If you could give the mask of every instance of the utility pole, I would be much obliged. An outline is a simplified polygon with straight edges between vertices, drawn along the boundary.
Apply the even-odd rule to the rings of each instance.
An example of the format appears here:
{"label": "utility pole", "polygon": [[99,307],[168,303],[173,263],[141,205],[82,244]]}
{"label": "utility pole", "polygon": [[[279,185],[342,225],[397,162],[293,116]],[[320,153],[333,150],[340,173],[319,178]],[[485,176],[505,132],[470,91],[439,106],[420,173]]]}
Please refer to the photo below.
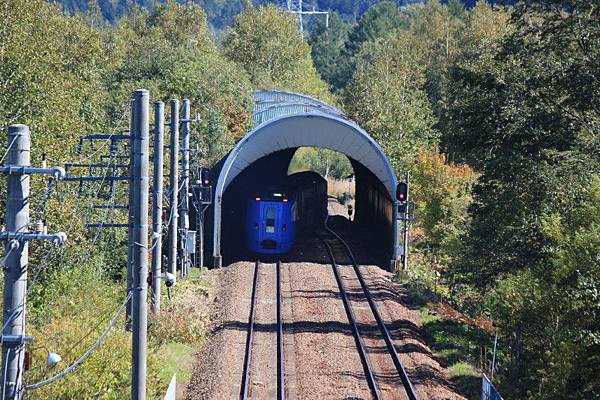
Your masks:
{"label": "utility pole", "polygon": [[168,246],[169,251],[168,256],[168,272],[176,277],[177,260],[178,210],[178,196],[179,182],[178,169],[179,141],[179,101],[173,98],[170,103],[171,110],[170,123],[171,140],[170,149],[170,188],[171,192],[170,205],[169,241]]}
{"label": "utility pole", "polygon": [[1,168],[0,172],[8,174],[6,212],[6,231],[0,234],[0,240],[6,241],[5,250],[6,257],[3,305],[2,356],[2,400],[20,400],[23,396],[23,380],[25,353],[25,343],[31,343],[33,338],[25,336],[25,311],[28,265],[28,241],[33,240],[49,240],[57,244],[65,244],[66,233],[46,234],[42,231],[29,232],[30,174],[50,174],[57,178],[64,178],[66,172],[61,168],[34,168],[30,166],[30,149],[31,143],[29,127],[23,125],[11,125],[8,129],[8,147],[6,165]]}
{"label": "utility pole", "polygon": [[409,190],[409,173],[407,173],[405,178],[406,188],[406,198],[404,212],[404,224],[403,245],[404,249],[403,264],[403,270],[407,272],[408,264],[408,253],[409,231],[409,216],[410,218],[409,210],[410,206],[409,195],[410,195]]}
{"label": "utility pole", "polygon": [[163,203],[162,199],[163,193],[163,160],[164,122],[164,102],[156,102],[154,105],[154,148],[153,184],[153,234],[154,242],[152,246],[152,310],[155,314],[160,311],[161,273],[162,251],[162,234],[163,230],[162,221],[162,211]]}
{"label": "utility pole", "polygon": [[[133,285],[133,274],[132,270],[133,260],[133,248],[131,244],[133,243],[133,227],[132,225],[134,220],[133,211],[133,185],[132,181],[134,160],[130,154],[128,173],[129,177],[128,186],[128,242],[127,269],[127,294],[130,295]],[[130,332],[132,328],[132,303],[131,296],[127,302],[125,313],[125,329]],[[132,149],[133,145],[132,136],[135,129],[134,107],[135,99],[130,99],[130,125],[129,129],[130,141],[130,146]]]}
{"label": "utility pole", "polygon": [[182,146],[181,150],[182,156],[181,162],[182,166],[182,191],[180,205],[179,216],[180,249],[181,277],[186,277],[189,272],[189,266],[187,250],[187,237],[189,229],[189,170],[190,116],[190,99],[183,99],[183,117],[181,121],[182,125]]}
{"label": "utility pole", "polygon": [[134,216],[132,242],[128,246],[133,249],[133,293],[132,297],[133,309],[132,358],[132,400],[146,400],[147,326],[147,312],[148,238],[149,179],[149,92],[145,90],[136,90],[134,106],[134,129],[132,133],[133,145],[131,149],[131,157],[134,161],[132,170],[133,212]]}

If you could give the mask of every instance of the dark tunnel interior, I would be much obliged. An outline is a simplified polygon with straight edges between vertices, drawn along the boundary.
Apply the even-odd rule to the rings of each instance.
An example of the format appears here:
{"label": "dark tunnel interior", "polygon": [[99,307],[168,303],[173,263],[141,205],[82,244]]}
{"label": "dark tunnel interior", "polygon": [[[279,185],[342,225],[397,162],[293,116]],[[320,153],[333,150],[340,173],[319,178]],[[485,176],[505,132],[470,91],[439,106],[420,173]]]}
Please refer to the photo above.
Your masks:
{"label": "dark tunnel interior", "polygon": [[[245,224],[247,200],[266,188],[276,187],[286,180],[289,165],[297,149],[291,148],[269,154],[257,160],[241,172],[228,186],[222,198],[221,245],[221,253],[224,266],[237,261],[256,259],[256,256],[248,253],[245,244]],[[370,170],[357,161],[350,159],[356,177],[355,214],[353,222],[343,221],[346,230],[364,249],[356,254],[361,264],[375,264],[387,269],[393,256],[393,203],[386,188]],[[212,254],[214,220],[213,206],[205,213],[204,234],[204,248],[206,257]],[[310,252],[292,250],[293,260],[287,261],[302,262],[318,261],[311,259]],[[213,180],[216,184],[222,164],[221,162],[212,170]],[[305,241],[299,236],[295,246],[301,246]],[[315,236],[315,232],[306,232],[303,234]]]}

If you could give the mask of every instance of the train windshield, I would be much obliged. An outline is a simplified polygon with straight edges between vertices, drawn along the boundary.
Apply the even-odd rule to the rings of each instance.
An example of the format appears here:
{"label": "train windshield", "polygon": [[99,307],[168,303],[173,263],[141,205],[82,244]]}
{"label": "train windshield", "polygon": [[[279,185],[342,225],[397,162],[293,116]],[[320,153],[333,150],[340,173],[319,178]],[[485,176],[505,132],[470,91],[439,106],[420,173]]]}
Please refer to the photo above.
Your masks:
{"label": "train windshield", "polygon": [[275,227],[276,209],[273,207],[267,207],[266,210],[266,232],[269,233],[274,233],[275,231]]}
{"label": "train windshield", "polygon": [[286,193],[282,192],[262,192],[258,197],[257,195],[257,199],[259,198],[264,201],[277,202],[288,202],[288,197]]}

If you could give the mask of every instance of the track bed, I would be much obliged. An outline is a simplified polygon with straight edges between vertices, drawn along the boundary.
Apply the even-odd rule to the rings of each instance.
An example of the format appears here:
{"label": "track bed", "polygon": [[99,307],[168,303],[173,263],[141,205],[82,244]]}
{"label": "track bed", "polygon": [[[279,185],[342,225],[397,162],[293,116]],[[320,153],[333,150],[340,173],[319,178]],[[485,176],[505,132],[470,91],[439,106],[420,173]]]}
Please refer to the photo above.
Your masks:
{"label": "track bed", "polygon": [[[287,399],[373,399],[377,397],[367,379],[368,373],[361,358],[340,290],[323,244],[316,238],[308,238],[306,251],[322,253],[310,258],[317,262],[300,262],[285,260],[281,265],[283,376],[284,389],[281,396]],[[214,329],[207,345],[199,351],[197,364],[186,394],[186,399],[239,399],[242,387],[252,293],[254,263],[240,262],[227,267],[209,272],[219,293],[213,307]],[[373,265],[359,267],[377,309],[388,330],[394,346],[419,399],[464,399],[452,389],[446,371],[437,362],[420,336],[418,326],[419,320],[417,312],[404,306],[402,289],[391,281],[392,275]],[[276,264],[264,264],[259,271],[255,317],[255,328],[248,381],[248,399],[276,399],[280,385],[277,380],[278,372],[277,349],[278,345]],[[408,399],[404,385],[390,356],[389,350],[349,258],[343,258],[343,247],[335,244],[333,250],[338,260],[340,277],[343,282],[381,399]]]}

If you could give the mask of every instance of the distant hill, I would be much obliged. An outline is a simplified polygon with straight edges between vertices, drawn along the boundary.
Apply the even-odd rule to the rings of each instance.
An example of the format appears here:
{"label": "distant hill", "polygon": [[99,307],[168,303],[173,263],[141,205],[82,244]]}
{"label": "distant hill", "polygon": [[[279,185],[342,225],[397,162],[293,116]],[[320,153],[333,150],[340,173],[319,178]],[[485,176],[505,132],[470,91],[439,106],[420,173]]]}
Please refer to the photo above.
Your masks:
{"label": "distant hill", "polygon": [[[52,2],[61,3],[66,11],[70,13],[81,12],[87,12],[91,7],[96,7],[107,21],[114,23],[122,16],[127,14],[135,6],[152,9],[158,3],[164,3],[166,0],[49,0]],[[221,31],[232,24],[235,16],[244,9],[247,0],[193,0],[193,2],[201,5],[207,14],[209,22],[214,30]],[[313,8],[321,10],[333,10],[339,13],[345,20],[356,21],[370,6],[382,0],[304,0],[304,9],[308,10]],[[285,7],[286,0],[253,0],[254,5],[273,4]],[[396,4],[405,5],[424,2],[426,0],[396,0]],[[477,0],[462,0],[466,7],[472,7]],[[176,0],[181,3],[186,0]],[[294,4],[298,0],[292,0]]]}

